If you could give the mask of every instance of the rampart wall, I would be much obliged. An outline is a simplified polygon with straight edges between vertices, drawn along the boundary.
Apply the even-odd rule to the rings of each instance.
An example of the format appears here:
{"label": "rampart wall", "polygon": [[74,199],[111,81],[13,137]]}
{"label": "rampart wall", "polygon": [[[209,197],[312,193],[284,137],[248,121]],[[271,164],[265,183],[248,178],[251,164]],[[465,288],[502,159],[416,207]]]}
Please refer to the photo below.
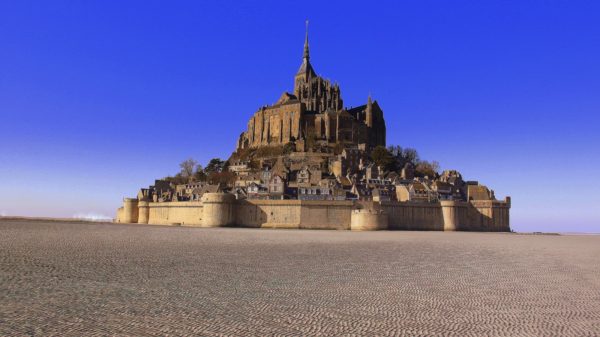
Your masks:
{"label": "rampart wall", "polygon": [[[118,210],[118,214],[116,222],[167,225],[198,226],[204,225],[202,219],[204,207],[202,201],[170,202],[154,202],[140,201],[137,210],[138,216],[134,218],[130,213],[131,209],[123,207]],[[133,221],[127,221],[131,219]]]}
{"label": "rampart wall", "polygon": [[236,225],[247,227],[280,228],[317,229],[350,229],[350,215],[353,205],[353,201],[312,201],[290,200],[241,200],[236,203]]}
{"label": "rampart wall", "polygon": [[435,203],[409,202],[380,202],[276,200],[235,200],[233,195],[225,193],[206,193],[201,201],[167,202],[158,203],[126,198],[123,206],[117,212],[116,222],[151,224],[163,224],[205,227],[234,226],[260,228],[330,229],[345,230],[376,230],[380,229],[401,230],[462,231],[510,231],[509,214],[511,202],[509,197],[504,201],[443,201]]}

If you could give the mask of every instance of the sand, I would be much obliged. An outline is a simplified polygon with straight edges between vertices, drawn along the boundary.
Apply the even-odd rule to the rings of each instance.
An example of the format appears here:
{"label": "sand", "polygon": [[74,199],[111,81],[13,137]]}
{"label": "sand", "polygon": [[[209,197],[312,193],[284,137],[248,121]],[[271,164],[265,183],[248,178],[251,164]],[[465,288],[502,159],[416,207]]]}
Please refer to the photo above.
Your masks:
{"label": "sand", "polygon": [[521,235],[505,233],[376,232],[235,229],[231,228],[206,229],[178,227],[16,220],[0,220],[0,335],[122,336],[133,335],[231,335],[236,336],[303,335],[488,336],[600,336],[600,236],[550,235]]}

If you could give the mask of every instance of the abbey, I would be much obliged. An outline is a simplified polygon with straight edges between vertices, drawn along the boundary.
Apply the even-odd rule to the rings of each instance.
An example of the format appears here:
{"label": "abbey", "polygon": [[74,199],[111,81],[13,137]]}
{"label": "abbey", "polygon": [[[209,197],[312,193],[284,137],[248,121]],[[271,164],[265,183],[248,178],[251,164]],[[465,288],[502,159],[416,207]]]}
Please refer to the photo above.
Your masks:
{"label": "abbey", "polygon": [[317,75],[310,61],[308,34],[307,30],[304,46],[303,59],[299,69],[294,78],[294,88],[293,93],[284,92],[276,103],[270,106],[261,107],[249,120],[247,130],[240,135],[237,146],[237,150],[248,148],[273,145],[281,145],[294,142],[298,151],[307,151],[307,139],[311,144],[315,141],[326,145],[333,146],[337,144],[344,146],[354,145],[368,151],[379,145],[386,146],[386,129],[383,113],[377,101],[372,101],[370,95],[366,104],[350,109],[344,108],[340,87]]}

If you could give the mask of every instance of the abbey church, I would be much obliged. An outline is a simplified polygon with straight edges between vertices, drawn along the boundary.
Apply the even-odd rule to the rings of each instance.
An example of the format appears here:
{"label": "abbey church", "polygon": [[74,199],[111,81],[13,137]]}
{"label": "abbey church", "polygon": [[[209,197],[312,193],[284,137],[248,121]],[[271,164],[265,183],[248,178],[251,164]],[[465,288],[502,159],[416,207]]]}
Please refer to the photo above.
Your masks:
{"label": "abbey church", "polygon": [[310,61],[310,54],[307,28],[302,63],[294,79],[294,89],[293,93],[284,92],[276,103],[270,106],[261,107],[251,118],[248,123],[247,130],[240,135],[237,146],[238,150],[243,149],[274,145],[282,145],[293,142],[297,151],[307,151],[307,144],[317,143],[332,147],[338,144],[345,147],[357,147],[363,150],[368,151],[379,145],[385,146],[386,134],[386,129],[383,112],[376,101],[372,101],[370,95],[366,104],[350,109],[344,108],[340,87],[317,75]]}

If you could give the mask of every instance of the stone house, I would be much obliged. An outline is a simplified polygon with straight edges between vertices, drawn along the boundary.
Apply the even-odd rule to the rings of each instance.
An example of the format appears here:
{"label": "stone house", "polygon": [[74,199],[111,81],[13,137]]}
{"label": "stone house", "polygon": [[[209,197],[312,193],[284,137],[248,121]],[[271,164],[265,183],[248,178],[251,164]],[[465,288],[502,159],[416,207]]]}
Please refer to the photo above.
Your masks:
{"label": "stone house", "polygon": [[365,178],[366,180],[375,179],[379,178],[379,168],[373,163],[371,163],[367,165],[365,169]]}
{"label": "stone house", "polygon": [[392,200],[392,195],[394,191],[383,188],[376,187],[371,192],[373,202],[390,201]]}
{"label": "stone house", "polygon": [[238,175],[234,183],[234,187],[239,187],[244,188],[248,186],[249,184],[253,182],[259,184],[261,183],[261,174],[255,173],[250,173],[246,175]]}
{"label": "stone house", "polygon": [[236,161],[229,165],[228,168],[229,171],[234,173],[237,175],[241,176],[249,174],[251,172],[251,168],[249,167],[249,163],[246,161]]}
{"label": "stone house", "polygon": [[304,187],[298,187],[298,200],[329,200],[330,194],[330,187],[314,186],[308,186]]}
{"label": "stone house", "polygon": [[298,186],[302,186],[307,187],[305,186],[310,186],[311,178],[311,173],[309,169],[305,166],[297,172],[296,177],[296,181]]}
{"label": "stone house", "polygon": [[437,194],[429,189],[426,184],[421,182],[415,181],[413,183],[396,185],[395,188],[396,193],[396,197],[399,202],[412,201],[429,202],[437,200]]}
{"label": "stone house", "polygon": [[302,186],[307,187],[305,186],[318,185],[322,178],[322,171],[317,168],[313,168],[309,169],[308,167],[304,166],[301,170],[297,171],[296,178],[297,186],[301,187]]}
{"label": "stone house", "polygon": [[224,188],[223,189],[223,185],[217,184],[205,184],[198,187],[197,187],[192,190],[189,196],[189,200],[195,201],[199,201],[205,193],[214,193],[223,192]]}
{"label": "stone house", "polygon": [[341,154],[331,159],[329,163],[330,173],[337,177],[345,175],[350,174],[356,173],[357,169],[359,169],[363,156],[363,152],[359,151],[358,148],[344,148]]}
{"label": "stone house", "polygon": [[269,192],[267,186],[260,184],[255,183],[253,182],[248,186],[246,190],[248,200],[249,199],[269,199]]}
{"label": "stone house", "polygon": [[285,181],[280,175],[276,174],[274,174],[268,184],[268,190],[269,194],[272,198],[279,199],[283,198],[283,197],[285,193],[286,186]]}
{"label": "stone house", "polygon": [[441,200],[454,200],[453,186],[448,183],[444,182],[438,180],[431,183],[431,189],[438,194],[438,198]]}

